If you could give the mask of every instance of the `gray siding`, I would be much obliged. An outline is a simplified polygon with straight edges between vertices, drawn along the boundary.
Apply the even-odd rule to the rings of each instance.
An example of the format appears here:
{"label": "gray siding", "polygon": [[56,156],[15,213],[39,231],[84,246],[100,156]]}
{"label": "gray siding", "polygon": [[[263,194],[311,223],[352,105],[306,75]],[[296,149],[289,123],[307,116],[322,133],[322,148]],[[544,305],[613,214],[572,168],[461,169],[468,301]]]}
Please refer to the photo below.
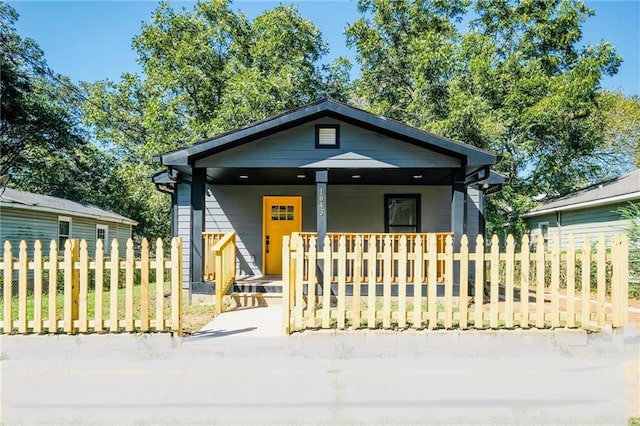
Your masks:
{"label": "gray siding", "polygon": [[183,287],[189,288],[188,287],[190,280],[190,259],[189,250],[191,237],[190,236],[191,231],[190,226],[191,222],[190,205],[190,185],[186,184],[181,184],[177,186],[177,205],[176,209],[177,213],[177,221],[176,219],[177,228],[174,232],[174,236],[182,237],[183,253],[182,263],[183,265],[183,269],[182,273],[183,277]]}
{"label": "gray siding", "polygon": [[527,218],[526,223],[531,232],[532,238],[536,238],[538,234],[538,227],[540,223],[549,222],[549,240],[559,235],[562,249],[566,247],[568,236],[573,234],[574,240],[581,245],[584,236],[588,236],[593,243],[599,235],[603,234],[608,245],[614,234],[623,233],[630,224],[630,221],[624,220],[616,210],[626,204],[624,203],[613,204],[575,210],[563,211],[559,212],[559,221],[555,213],[547,214],[539,216]]}
{"label": "gray siding", "polygon": [[[303,204],[303,231],[315,231],[316,227],[315,186],[245,186],[222,185],[209,187],[213,195],[206,198],[205,230],[211,232],[236,231],[238,236],[239,275],[261,275],[262,263],[262,197],[266,195],[301,195]],[[421,232],[445,232],[450,230],[451,187],[447,186],[371,186],[337,185],[327,187],[327,215],[329,232],[384,232],[384,194],[421,193]]]}
{"label": "gray siding", "polygon": [[[330,118],[323,118],[258,140],[197,161],[194,167],[284,167],[341,168],[418,168],[441,167],[460,167],[460,160],[401,141],[387,137],[381,134]],[[315,124],[340,124],[340,149],[315,149]]]}
{"label": "gray siding", "polygon": [[120,253],[124,253],[127,241],[131,236],[131,225],[118,224],[99,221],[89,218],[73,216],[67,214],[63,215],[26,209],[4,208],[0,214],[0,240],[3,244],[7,240],[11,241],[14,255],[17,255],[20,242],[24,239],[27,243],[30,257],[33,253],[33,247],[36,240],[40,240],[44,250],[48,252],[51,240],[58,241],[58,216],[66,216],[71,218],[70,238],[83,240],[87,241],[90,257],[95,253],[96,235],[96,224],[109,225],[108,239],[117,238],[120,248]]}

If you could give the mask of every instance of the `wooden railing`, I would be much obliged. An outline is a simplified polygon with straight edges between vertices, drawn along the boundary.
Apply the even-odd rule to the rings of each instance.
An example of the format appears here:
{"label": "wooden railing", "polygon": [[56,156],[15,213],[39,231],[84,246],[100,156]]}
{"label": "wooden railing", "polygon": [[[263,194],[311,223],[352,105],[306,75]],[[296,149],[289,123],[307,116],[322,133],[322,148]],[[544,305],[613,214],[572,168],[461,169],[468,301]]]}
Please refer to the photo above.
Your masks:
{"label": "wooden railing", "polygon": [[216,281],[215,285],[216,295],[216,309],[217,313],[223,312],[223,297],[227,292],[231,285],[235,282],[236,276],[236,232],[230,232],[217,242],[213,248],[213,252],[215,260],[215,273]]}
{"label": "wooden railing", "polygon": [[[541,236],[537,239],[534,253],[530,251],[528,235],[523,238],[517,253],[513,237],[508,236],[505,250],[501,252],[498,237],[492,238],[489,252],[485,252],[485,243],[481,235],[476,241],[474,252],[470,252],[466,236],[462,237],[459,251],[454,254],[451,236],[447,236],[444,255],[438,252],[436,236],[432,234],[425,239],[401,237],[396,245],[392,236],[383,236],[381,245],[377,236],[355,236],[349,246],[346,235],[337,236],[337,250],[327,236],[322,248],[317,247],[316,236],[293,235],[283,239],[283,324],[286,332],[310,328],[436,328],[523,328],[568,327],[597,328],[609,324],[619,328],[628,322],[628,237],[617,234],[607,249],[603,235],[599,236],[594,253],[588,238],[577,248],[571,236],[565,252],[561,252],[558,240],[553,241],[547,253]],[[445,261],[444,283],[439,284],[437,278],[437,261]],[[347,268],[352,268],[351,282],[347,281]],[[596,293],[592,302],[592,291]]]}
{"label": "wooden railing", "polygon": [[[2,315],[0,327],[4,333],[66,333],[160,331],[171,331],[180,335],[182,330],[181,252],[181,239],[175,238],[171,241],[170,255],[166,260],[162,240],[156,240],[155,258],[151,260],[149,244],[146,238],[142,240],[139,257],[135,259],[133,240],[127,242],[124,259],[120,259],[118,241],[113,239],[110,253],[105,251],[101,239],[97,242],[93,259],[89,259],[86,240],[66,240],[62,258],[58,259],[58,247],[56,241],[51,241],[47,257],[43,251],[41,241],[35,241],[32,259],[28,258],[26,241],[20,242],[18,257],[14,259],[11,243],[6,240],[0,269],[2,273]],[[16,283],[18,288],[16,297],[13,290]],[[167,292],[171,298],[166,302]]]}
{"label": "wooden railing", "polygon": [[[383,246],[385,237],[387,236],[391,237],[392,249],[397,251],[399,242],[402,236],[406,237],[407,248],[409,254],[413,253],[416,239],[421,239],[422,246],[426,247],[428,237],[431,235],[435,236],[436,244],[436,250],[438,254],[444,254],[445,250],[446,237],[454,234],[450,233],[336,233],[327,233],[330,249],[334,254],[334,263],[337,262],[335,254],[337,253],[339,238],[343,236],[345,237],[346,252],[352,252],[355,247],[355,242],[358,237],[366,239],[373,237],[375,241],[375,250],[381,251]],[[437,282],[444,282],[445,265],[444,258],[437,260],[436,276]],[[346,270],[346,282],[353,282],[354,274],[354,259],[347,259]],[[302,238],[304,249],[308,250],[311,237],[315,237],[318,234],[309,232],[298,233]],[[381,283],[383,279],[382,259],[378,259],[376,263],[376,282]],[[397,270],[398,263],[395,260],[391,265],[391,276],[392,282],[397,282],[398,275]],[[414,268],[414,262],[410,261],[408,265],[408,276],[413,278]],[[365,277],[369,271],[360,263],[360,276]],[[368,250],[368,245],[366,245],[361,248],[365,254]],[[332,281],[336,281],[338,275],[332,275]],[[332,270],[336,274],[338,270],[335,266]],[[425,267],[422,271],[426,271]]]}
{"label": "wooden railing", "polygon": [[203,281],[215,281],[215,270],[216,266],[214,253],[213,251],[216,244],[224,237],[225,233],[223,232],[202,232],[203,242],[204,263],[203,272]]}

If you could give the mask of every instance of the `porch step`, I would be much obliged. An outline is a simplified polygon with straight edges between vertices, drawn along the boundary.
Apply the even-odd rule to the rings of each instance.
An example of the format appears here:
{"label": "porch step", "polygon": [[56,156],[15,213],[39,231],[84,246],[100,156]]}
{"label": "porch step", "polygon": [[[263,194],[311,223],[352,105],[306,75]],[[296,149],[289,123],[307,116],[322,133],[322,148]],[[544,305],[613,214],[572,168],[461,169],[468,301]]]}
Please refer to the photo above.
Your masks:
{"label": "porch step", "polygon": [[228,293],[235,294],[233,293],[242,294],[262,294],[263,296],[270,297],[276,296],[280,297],[282,294],[282,284],[279,282],[268,282],[257,282],[253,283],[249,282],[237,282],[232,285]]}

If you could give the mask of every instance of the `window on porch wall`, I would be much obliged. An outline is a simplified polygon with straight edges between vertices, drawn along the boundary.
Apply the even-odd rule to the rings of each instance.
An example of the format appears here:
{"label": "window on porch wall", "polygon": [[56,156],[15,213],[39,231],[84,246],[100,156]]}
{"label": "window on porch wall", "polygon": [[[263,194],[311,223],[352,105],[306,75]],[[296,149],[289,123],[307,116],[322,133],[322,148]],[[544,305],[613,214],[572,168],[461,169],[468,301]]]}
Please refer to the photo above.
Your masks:
{"label": "window on porch wall", "polygon": [[385,232],[398,233],[415,233],[420,232],[420,202],[421,204],[420,194],[400,194],[396,195],[390,194],[385,194]]}

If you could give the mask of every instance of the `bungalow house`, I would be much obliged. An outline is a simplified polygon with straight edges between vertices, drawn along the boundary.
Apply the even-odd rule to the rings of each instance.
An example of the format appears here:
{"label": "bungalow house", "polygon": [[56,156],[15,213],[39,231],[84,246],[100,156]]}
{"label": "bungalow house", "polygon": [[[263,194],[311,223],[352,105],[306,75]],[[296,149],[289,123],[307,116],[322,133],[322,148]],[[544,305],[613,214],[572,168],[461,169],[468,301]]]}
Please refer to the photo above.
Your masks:
{"label": "bungalow house", "polygon": [[33,252],[33,245],[36,240],[40,240],[46,252],[52,239],[56,241],[61,249],[67,239],[86,239],[91,254],[95,249],[96,239],[107,241],[117,239],[122,251],[127,241],[132,235],[132,228],[137,222],[115,213],[103,209],[94,205],[72,201],[55,197],[30,193],[8,188],[0,189],[0,240],[3,244],[7,240],[11,242],[15,256],[22,240],[27,242],[30,256]]}
{"label": "bungalow house", "polygon": [[464,233],[473,238],[484,230],[483,207],[484,191],[504,181],[489,169],[498,161],[495,154],[446,138],[328,99],[323,99],[302,107],[156,157],[166,169],[153,178],[159,190],[172,193],[173,234],[183,238],[184,287],[196,285],[203,281],[203,232],[237,232],[237,274],[240,278],[282,274],[282,237],[293,232],[317,232],[321,236],[329,232],[360,233],[453,233],[456,243]]}
{"label": "bungalow house", "polygon": [[640,203],[640,169],[624,175],[592,185],[559,198],[544,203],[534,208],[523,216],[530,232],[534,238],[541,234],[546,241],[555,236],[560,238],[561,248],[565,247],[568,235],[572,234],[576,241],[581,241],[586,234],[592,238],[603,233],[608,243],[614,234],[624,232],[630,223],[622,217],[618,209],[630,203]]}

